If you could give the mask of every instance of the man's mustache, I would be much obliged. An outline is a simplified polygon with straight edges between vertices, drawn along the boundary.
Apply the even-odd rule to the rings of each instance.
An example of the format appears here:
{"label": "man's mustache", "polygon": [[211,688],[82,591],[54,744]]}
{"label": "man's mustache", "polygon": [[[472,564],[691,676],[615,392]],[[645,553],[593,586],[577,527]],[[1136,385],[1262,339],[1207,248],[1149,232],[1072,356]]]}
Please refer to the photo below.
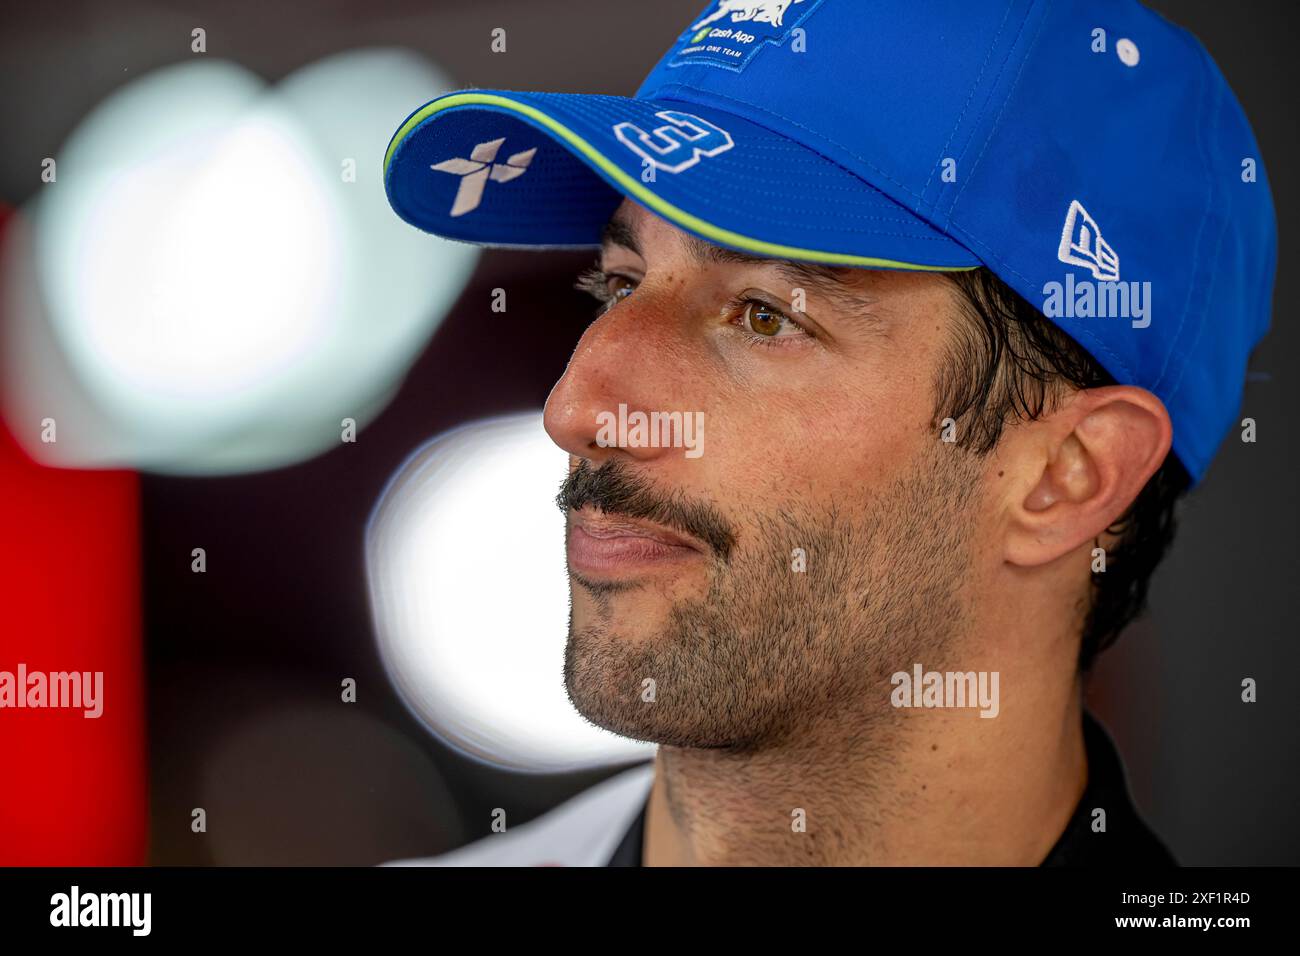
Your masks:
{"label": "man's mustache", "polygon": [[665,495],[656,490],[648,481],[634,473],[625,463],[611,459],[594,468],[587,459],[581,459],[576,467],[565,479],[556,498],[557,505],[564,514],[589,505],[608,515],[617,515],[654,522],[702,541],[723,561],[728,560],[735,543],[735,535],[721,513],[708,503],[687,500],[679,493]]}

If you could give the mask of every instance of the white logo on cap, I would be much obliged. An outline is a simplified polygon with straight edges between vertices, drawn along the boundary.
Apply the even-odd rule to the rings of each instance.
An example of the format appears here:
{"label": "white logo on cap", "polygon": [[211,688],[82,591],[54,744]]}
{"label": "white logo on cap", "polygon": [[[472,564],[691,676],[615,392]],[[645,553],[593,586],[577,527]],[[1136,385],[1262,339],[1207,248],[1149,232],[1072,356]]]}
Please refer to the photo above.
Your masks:
{"label": "white logo on cap", "polygon": [[431,169],[456,175],[462,177],[450,214],[454,218],[470,212],[479,207],[488,180],[504,183],[522,176],[526,171],[536,151],[537,147],[511,155],[504,163],[494,163],[495,158],[505,139],[501,138],[476,145],[472,151],[470,159],[452,158],[433,165]]}
{"label": "white logo on cap", "polygon": [[696,115],[674,110],[664,110],[653,114],[668,123],[649,132],[630,122],[620,122],[613,127],[614,134],[622,143],[652,166],[674,174],[696,165],[702,157],[710,157],[731,149],[735,145],[730,133]]}
{"label": "white logo on cap", "polygon": [[805,0],[721,0],[717,10],[697,23],[692,25],[691,30],[697,30],[730,14],[733,22],[753,21],[770,23],[775,26],[782,26],[783,13],[794,3],[801,3]]}
{"label": "white logo on cap", "polygon": [[1119,281],[1119,257],[1103,238],[1099,226],[1078,200],[1072,200],[1067,214],[1058,251],[1058,259],[1065,264],[1087,267],[1096,279],[1103,281]]}

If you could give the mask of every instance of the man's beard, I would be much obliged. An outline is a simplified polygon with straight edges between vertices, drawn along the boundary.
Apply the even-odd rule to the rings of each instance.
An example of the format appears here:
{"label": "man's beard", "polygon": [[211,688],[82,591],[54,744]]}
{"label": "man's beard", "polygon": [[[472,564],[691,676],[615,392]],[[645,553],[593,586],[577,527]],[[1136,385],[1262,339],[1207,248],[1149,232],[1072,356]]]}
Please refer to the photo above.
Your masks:
{"label": "man's beard", "polygon": [[[610,604],[625,587],[573,583],[592,593],[595,622],[576,629],[571,615],[564,670],[566,691],[577,710],[595,724],[625,736],[680,747],[758,751],[797,741],[828,722],[864,730],[889,712],[890,675],[919,663],[932,670],[950,660],[967,619],[963,594],[971,564],[971,528],[978,480],[976,462],[967,452],[946,446],[925,452],[911,472],[869,499],[827,506],[785,496],[780,507],[754,512],[744,527],[736,528],[711,504],[662,493],[616,458],[593,469],[585,459],[567,478],[556,500],[563,510],[589,505],[608,513],[650,519],[705,540],[714,554],[707,596],[674,602],[660,631],[638,641],[624,638]],[[796,548],[806,554],[806,571],[795,571]]]}

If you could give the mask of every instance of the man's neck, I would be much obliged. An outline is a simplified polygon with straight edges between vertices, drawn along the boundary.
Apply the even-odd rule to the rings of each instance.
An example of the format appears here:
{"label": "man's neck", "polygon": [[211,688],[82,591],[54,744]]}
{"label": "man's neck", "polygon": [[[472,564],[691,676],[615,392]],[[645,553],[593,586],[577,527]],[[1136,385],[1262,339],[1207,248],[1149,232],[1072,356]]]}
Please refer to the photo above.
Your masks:
{"label": "man's neck", "polygon": [[1059,838],[1081,797],[1087,778],[1078,681],[1055,692],[1044,687],[1007,697],[996,719],[982,719],[975,710],[898,710],[813,729],[787,744],[744,754],[660,746],[648,808],[643,865],[1039,865]]}

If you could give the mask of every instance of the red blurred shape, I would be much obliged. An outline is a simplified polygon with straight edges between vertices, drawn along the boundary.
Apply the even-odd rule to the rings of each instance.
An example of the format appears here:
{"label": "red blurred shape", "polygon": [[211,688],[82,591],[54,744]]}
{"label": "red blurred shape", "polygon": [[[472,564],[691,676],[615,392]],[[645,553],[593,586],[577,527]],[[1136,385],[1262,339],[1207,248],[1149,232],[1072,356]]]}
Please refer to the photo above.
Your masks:
{"label": "red blurred shape", "polygon": [[[21,662],[29,672],[103,671],[103,715],[87,719],[81,709],[0,707],[0,865],[141,865],[147,857],[147,786],[139,568],[139,480],[134,472],[53,470],[32,462],[0,420],[0,670],[16,675]],[[39,435],[39,421],[22,425]]]}

